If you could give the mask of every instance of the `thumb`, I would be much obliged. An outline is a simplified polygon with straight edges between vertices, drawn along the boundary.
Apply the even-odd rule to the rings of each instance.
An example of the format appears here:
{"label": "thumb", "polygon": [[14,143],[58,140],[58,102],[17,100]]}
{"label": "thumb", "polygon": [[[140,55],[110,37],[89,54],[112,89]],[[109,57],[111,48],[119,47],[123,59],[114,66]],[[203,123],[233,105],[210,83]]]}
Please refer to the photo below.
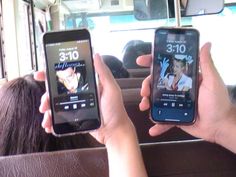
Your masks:
{"label": "thumb", "polygon": [[[99,79],[102,85],[103,89],[106,89],[104,88],[109,87],[114,84],[115,82],[114,78],[111,72],[104,62],[103,61],[100,55],[99,54],[95,54],[94,57],[94,65],[95,69],[99,76]],[[112,82],[113,84],[111,84]]]}
{"label": "thumb", "polygon": [[149,129],[149,134],[152,136],[157,136],[163,133],[168,131],[170,129],[174,127],[174,125],[164,124],[157,124],[159,123],[155,124],[154,126]]}
{"label": "thumb", "polygon": [[207,42],[209,43],[204,44],[201,49],[200,52],[200,66],[203,77],[207,75],[208,77],[212,77],[219,76],[219,75],[212,59],[210,51],[211,51],[211,43]]}
{"label": "thumb", "polygon": [[34,79],[38,81],[45,81],[46,79],[46,77],[45,72],[41,71],[38,71],[34,73]]}

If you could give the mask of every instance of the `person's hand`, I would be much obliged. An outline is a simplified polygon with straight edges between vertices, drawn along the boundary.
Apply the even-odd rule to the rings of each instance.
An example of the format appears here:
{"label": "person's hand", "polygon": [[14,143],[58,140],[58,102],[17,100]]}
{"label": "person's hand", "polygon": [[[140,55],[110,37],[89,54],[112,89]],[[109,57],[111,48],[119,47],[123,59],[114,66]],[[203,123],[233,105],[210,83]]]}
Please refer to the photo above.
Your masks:
{"label": "person's hand", "polygon": [[[207,43],[201,48],[200,55],[200,66],[201,72],[199,82],[198,112],[198,115],[194,124],[189,126],[177,126],[190,134],[196,137],[202,138],[208,141],[212,142],[216,142],[216,138],[221,131],[221,127],[231,121],[236,121],[232,120],[232,116],[228,116],[231,111],[232,107],[229,97],[227,89],[215,67],[210,54],[211,44]],[[150,94],[150,88],[151,76],[148,76],[143,82],[141,92],[142,99],[139,106],[142,111],[146,110],[150,108],[149,100]],[[156,124],[150,128],[149,133],[152,137],[160,134],[166,131],[175,126],[175,125],[160,124]],[[152,62],[152,58],[151,55],[145,55],[137,58],[137,63],[142,66],[150,66]]]}
{"label": "person's hand", "polygon": [[[134,130],[133,124],[131,122],[125,110],[120,89],[113,77],[110,71],[107,67],[103,62],[100,56],[97,53],[94,58],[94,63],[95,69],[99,76],[100,84],[100,105],[102,117],[102,123],[101,127],[97,130],[91,131],[91,135],[95,137],[99,142],[105,144],[112,136],[125,131]],[[52,131],[51,112],[48,93],[46,93],[42,96],[40,108],[40,112],[44,113],[44,117],[42,125],[46,132],[51,133]],[[34,75],[36,80],[45,80],[45,72],[38,72]]]}
{"label": "person's hand", "polygon": [[160,77],[163,81],[164,80],[165,74],[166,71],[169,66],[169,59],[165,58],[164,59],[161,63],[160,61],[160,64],[162,69],[161,70]]}

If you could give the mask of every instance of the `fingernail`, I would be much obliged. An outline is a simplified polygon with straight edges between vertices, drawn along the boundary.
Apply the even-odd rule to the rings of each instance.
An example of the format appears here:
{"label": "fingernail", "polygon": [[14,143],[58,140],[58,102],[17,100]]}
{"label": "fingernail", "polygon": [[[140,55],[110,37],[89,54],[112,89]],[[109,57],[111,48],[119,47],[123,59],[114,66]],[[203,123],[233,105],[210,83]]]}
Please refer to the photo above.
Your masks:
{"label": "fingernail", "polygon": [[212,44],[213,43],[209,42],[208,41],[207,46],[209,50],[210,52],[211,50]]}
{"label": "fingernail", "polygon": [[94,56],[94,58],[97,60],[101,60],[99,61],[103,62],[103,59],[97,52]]}

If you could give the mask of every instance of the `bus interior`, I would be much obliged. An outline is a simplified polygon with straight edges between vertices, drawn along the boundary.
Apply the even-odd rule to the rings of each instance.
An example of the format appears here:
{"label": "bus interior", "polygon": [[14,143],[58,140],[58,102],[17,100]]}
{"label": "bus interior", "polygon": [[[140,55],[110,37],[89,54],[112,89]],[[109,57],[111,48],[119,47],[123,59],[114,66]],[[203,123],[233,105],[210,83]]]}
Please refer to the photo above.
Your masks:
{"label": "bus interior", "polygon": [[[236,24],[236,0],[192,0],[193,4],[190,3],[183,14],[182,9],[173,10],[169,7],[176,5],[178,0],[48,0],[0,0],[0,22],[1,28],[0,41],[0,85],[20,76],[45,69],[44,54],[42,43],[42,35],[48,31],[67,30],[81,28],[87,28],[91,35],[93,51],[108,59],[115,58],[122,62],[129,73],[128,77],[118,77],[114,76],[121,89],[125,108],[136,129],[140,146],[147,171],[149,177],[217,177],[230,177],[236,176],[236,158],[235,154],[216,144],[210,143],[186,133],[178,128],[174,128],[159,136],[152,137],[147,133],[153,123],[149,118],[149,110],[143,112],[138,109],[141,98],[140,92],[143,80],[150,74],[150,68],[138,66],[135,59],[140,55],[151,54],[155,29],[162,26],[195,27],[200,33],[200,47],[209,40],[212,44],[212,56],[215,65],[228,89],[232,102],[236,103],[236,87],[235,70],[236,62],[235,58]],[[103,145],[98,144],[91,148],[67,150],[52,152],[42,152],[0,157],[0,176],[23,177],[45,176],[78,177],[108,176],[108,166],[106,149]]]}

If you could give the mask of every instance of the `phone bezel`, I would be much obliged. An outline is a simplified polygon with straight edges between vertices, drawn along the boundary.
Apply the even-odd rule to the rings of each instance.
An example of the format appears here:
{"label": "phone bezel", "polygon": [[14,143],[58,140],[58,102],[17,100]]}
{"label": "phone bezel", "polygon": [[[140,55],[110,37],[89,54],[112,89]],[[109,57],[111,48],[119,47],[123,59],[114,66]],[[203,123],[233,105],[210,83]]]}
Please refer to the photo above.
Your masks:
{"label": "phone bezel", "polygon": [[99,116],[95,119],[92,119],[94,122],[93,126],[86,129],[80,130],[79,127],[79,122],[68,122],[59,124],[55,124],[55,118],[53,110],[51,113],[52,114],[52,118],[53,134],[58,137],[72,135],[80,133],[86,133],[93,130],[98,129],[101,125],[101,118],[99,102],[99,89],[97,85],[98,81],[98,79],[95,75],[94,62],[93,63],[92,52],[91,39],[89,31],[86,29],[78,29],[74,30],[70,30],[58,31],[46,32],[43,36],[43,42],[45,54],[46,71],[48,91],[49,91],[50,105],[52,108],[53,104],[52,97],[50,96],[52,92],[50,84],[49,74],[49,70],[46,53],[46,44],[71,41],[82,40],[89,40],[90,45],[91,57],[90,55],[92,65],[93,79],[93,80],[95,87],[96,105],[98,113]]}
{"label": "phone bezel", "polygon": [[[171,124],[182,125],[190,125],[194,123],[195,123],[197,117],[198,103],[198,88],[199,82],[198,84],[199,76],[199,50],[198,50],[196,59],[197,59],[195,71],[195,91],[194,93],[195,97],[193,109],[194,109],[193,111],[194,113],[191,120],[187,122],[185,121],[174,121],[174,118],[173,121],[165,120],[158,120],[153,118],[153,112],[152,114],[153,109],[152,104],[153,106],[153,100],[152,102],[153,94],[153,84],[154,78],[153,74],[154,66],[154,62],[152,62],[151,71],[151,81],[150,88],[151,86],[150,105],[150,118],[152,122],[157,123]],[[188,31],[194,31],[197,35],[197,45],[199,48],[199,42],[200,34],[198,30],[194,28],[184,27],[160,27],[155,30],[154,41],[153,45],[152,46],[152,58],[154,59],[155,50],[155,45],[156,35],[159,30],[168,30],[168,33],[181,34],[185,33]]]}

